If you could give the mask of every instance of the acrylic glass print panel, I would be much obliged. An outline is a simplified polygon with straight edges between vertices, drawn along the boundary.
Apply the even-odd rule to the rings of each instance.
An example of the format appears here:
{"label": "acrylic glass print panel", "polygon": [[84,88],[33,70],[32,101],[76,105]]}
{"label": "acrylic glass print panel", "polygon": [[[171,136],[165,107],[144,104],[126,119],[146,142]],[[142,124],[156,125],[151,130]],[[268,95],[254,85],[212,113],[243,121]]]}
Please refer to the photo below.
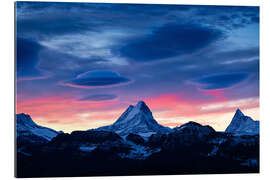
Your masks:
{"label": "acrylic glass print panel", "polygon": [[16,177],[48,177],[81,176],[187,174],[226,173],[259,173],[259,7],[235,6],[172,5],[136,4],[72,3],[37,2],[15,2],[16,78],[16,160],[15,173]]}

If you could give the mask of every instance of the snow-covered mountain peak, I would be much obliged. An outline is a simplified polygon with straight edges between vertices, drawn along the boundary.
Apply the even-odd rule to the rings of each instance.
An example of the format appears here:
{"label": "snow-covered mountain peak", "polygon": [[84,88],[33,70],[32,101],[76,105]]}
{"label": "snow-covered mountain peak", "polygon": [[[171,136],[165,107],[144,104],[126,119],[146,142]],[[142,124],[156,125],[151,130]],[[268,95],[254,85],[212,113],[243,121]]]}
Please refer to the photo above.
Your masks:
{"label": "snow-covered mountain peak", "polygon": [[[120,124],[133,123],[131,122],[136,123],[133,125],[140,123],[140,121],[145,120],[152,120],[153,118],[152,113],[148,107],[143,101],[139,101],[136,105],[137,106],[130,105],[127,109],[114,124],[115,125]],[[144,118],[139,118],[141,117],[146,117]]]}
{"label": "snow-covered mountain peak", "polygon": [[143,101],[139,101],[136,105],[135,107],[141,109],[149,109],[145,102]]}
{"label": "snow-covered mountain peak", "polygon": [[134,107],[133,105],[129,105],[128,109],[132,110]]}
{"label": "snow-covered mountain peak", "polygon": [[239,108],[236,110],[235,116],[234,114],[234,117],[238,117],[245,116]]}
{"label": "snow-covered mountain peak", "polygon": [[22,114],[16,114],[16,131],[17,137],[22,136],[26,138],[28,136],[38,136],[47,140],[51,140],[54,137],[60,133],[52,129],[45,127],[37,125],[28,114],[20,113]]}
{"label": "snow-covered mountain peak", "polygon": [[135,105],[138,107],[142,106],[142,105],[146,106],[146,105],[144,101],[137,101],[139,102]]}
{"label": "snow-covered mountain peak", "polygon": [[98,128],[98,130],[106,130],[113,131],[121,135],[127,135],[130,133],[140,133],[152,135],[150,134],[158,132],[162,131],[167,132],[168,132],[170,128],[166,128],[158,124],[155,119],[154,119],[151,111],[148,107],[145,102],[141,101],[140,101],[134,106],[130,105],[123,114],[119,117],[117,121],[111,125]]}
{"label": "snow-covered mountain peak", "polygon": [[247,116],[246,116],[242,113],[240,109],[237,109],[233,117],[231,122],[227,128],[226,128],[225,132],[228,132],[238,134],[259,134],[259,121],[254,121],[251,117]]}
{"label": "snow-covered mountain peak", "polygon": [[30,116],[30,115],[22,113],[16,115],[17,126],[20,125],[31,127],[33,127],[37,126],[35,122],[34,122]]}

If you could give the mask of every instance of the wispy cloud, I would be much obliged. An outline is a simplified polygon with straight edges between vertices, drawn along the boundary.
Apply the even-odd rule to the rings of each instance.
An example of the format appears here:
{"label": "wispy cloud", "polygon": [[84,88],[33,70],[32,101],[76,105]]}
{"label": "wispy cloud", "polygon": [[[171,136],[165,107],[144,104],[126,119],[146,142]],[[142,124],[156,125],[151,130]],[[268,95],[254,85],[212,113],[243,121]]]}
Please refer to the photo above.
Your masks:
{"label": "wispy cloud", "polygon": [[112,100],[116,98],[117,98],[117,96],[113,94],[93,94],[95,95],[91,95],[85,96],[79,99],[79,101],[89,101],[87,100],[92,101],[103,101]]}

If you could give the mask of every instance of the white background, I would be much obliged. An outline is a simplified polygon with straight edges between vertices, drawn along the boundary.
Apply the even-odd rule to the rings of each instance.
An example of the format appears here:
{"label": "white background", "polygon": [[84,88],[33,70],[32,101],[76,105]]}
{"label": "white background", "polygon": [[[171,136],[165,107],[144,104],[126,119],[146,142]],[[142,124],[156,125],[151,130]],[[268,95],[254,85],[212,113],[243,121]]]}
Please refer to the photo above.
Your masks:
{"label": "white background", "polygon": [[[270,52],[269,38],[270,30],[269,26],[270,18],[270,0],[162,0],[91,0],[80,0],[80,2],[106,2],[139,3],[177,4],[195,4],[224,5],[251,5],[260,6],[260,119],[261,133],[260,140],[260,174],[237,174],[215,175],[194,175],[150,176],[100,177],[91,177],[90,179],[97,179],[101,180],[106,179],[110,179],[114,180],[118,179],[123,180],[127,179],[131,180],[140,179],[155,179],[159,180],[164,179],[192,179],[196,178],[201,180],[208,179],[206,180],[219,179],[223,180],[232,179],[253,179],[270,179],[270,157],[269,159],[270,150],[269,145],[270,141],[269,131],[270,133],[270,121],[269,117],[270,107],[269,100],[270,88]],[[0,11],[1,15],[0,28],[0,85],[0,145],[0,178],[4,180],[7,179],[14,179],[14,1],[10,0],[1,0]],[[61,179],[89,179],[89,176],[84,178],[58,178]],[[42,178],[45,179],[57,179],[55,178]],[[56,0],[60,2],[64,0]]]}

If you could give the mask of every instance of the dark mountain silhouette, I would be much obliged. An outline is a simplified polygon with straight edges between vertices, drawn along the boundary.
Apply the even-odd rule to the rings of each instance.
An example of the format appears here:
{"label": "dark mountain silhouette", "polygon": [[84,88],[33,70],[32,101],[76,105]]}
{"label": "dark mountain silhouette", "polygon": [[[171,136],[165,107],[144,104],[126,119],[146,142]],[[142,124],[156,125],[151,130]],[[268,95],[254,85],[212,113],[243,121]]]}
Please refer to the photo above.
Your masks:
{"label": "dark mountain silhouette", "polygon": [[[74,131],[70,134],[58,132],[51,129],[39,126],[33,122],[29,115],[21,114],[17,115],[17,151],[16,177],[47,177],[80,176],[132,175],[161,174],[190,174],[213,173],[254,173],[259,172],[259,134],[250,133],[250,119],[237,110],[231,124],[237,124],[227,128],[230,132],[217,132],[210,126],[204,126],[198,123],[192,121],[175,128],[171,129],[159,125],[154,119],[150,110],[145,103],[141,101],[135,106],[130,106],[114,124],[96,129],[85,131]],[[232,133],[237,131],[241,128],[241,133]]]}

